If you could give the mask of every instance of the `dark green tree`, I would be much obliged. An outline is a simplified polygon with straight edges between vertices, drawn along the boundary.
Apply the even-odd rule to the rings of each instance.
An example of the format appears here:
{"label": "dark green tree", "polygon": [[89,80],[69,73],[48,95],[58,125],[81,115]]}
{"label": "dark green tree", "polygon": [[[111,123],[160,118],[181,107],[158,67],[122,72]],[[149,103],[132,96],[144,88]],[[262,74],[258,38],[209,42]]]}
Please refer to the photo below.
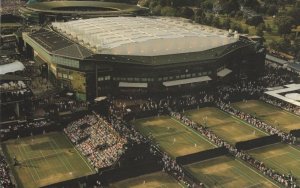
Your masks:
{"label": "dark green tree", "polygon": [[231,24],[231,22],[230,18],[226,18],[223,22],[222,26],[223,26],[224,29],[229,29]]}
{"label": "dark green tree", "polygon": [[161,5],[159,5],[155,6],[152,10],[152,14],[160,16],[158,15],[161,15],[161,7],[162,9]]}
{"label": "dark green tree", "polygon": [[291,30],[293,23],[293,18],[288,16],[280,16],[275,19],[275,23],[278,29],[278,34],[283,35],[289,34],[291,31]]}
{"label": "dark green tree", "polygon": [[175,16],[176,14],[176,9],[168,6],[164,7],[162,7],[161,10],[161,15],[166,16]]}
{"label": "dark green tree", "polygon": [[288,13],[288,15],[292,17],[294,19],[294,23],[297,25],[300,25],[300,8],[295,7],[291,9]]}
{"label": "dark green tree", "polygon": [[260,7],[260,2],[259,4],[258,0],[243,0],[242,4],[246,7],[248,7],[256,11],[258,11]]}
{"label": "dark green tree", "polygon": [[261,24],[257,26],[259,27],[256,28],[256,35],[262,37],[263,37],[264,34],[263,30],[264,32],[264,26],[265,25]]}
{"label": "dark green tree", "polygon": [[235,12],[239,10],[240,5],[238,1],[239,0],[219,0],[220,6],[221,4],[222,12],[223,12],[227,14],[232,13],[230,12]]}
{"label": "dark green tree", "polygon": [[267,8],[267,12],[266,13],[271,16],[276,15],[278,11],[278,7],[275,5],[271,5]]}
{"label": "dark green tree", "polygon": [[221,24],[220,23],[220,19],[218,17],[214,17],[212,21],[212,26],[219,28]]}
{"label": "dark green tree", "polygon": [[195,13],[194,18],[195,22],[199,23],[203,23],[205,19],[206,16],[204,12],[201,8],[199,8],[195,10]]}
{"label": "dark green tree", "polygon": [[194,12],[191,8],[187,7],[184,7],[180,8],[179,12],[179,16],[189,19],[193,19],[194,17]]}

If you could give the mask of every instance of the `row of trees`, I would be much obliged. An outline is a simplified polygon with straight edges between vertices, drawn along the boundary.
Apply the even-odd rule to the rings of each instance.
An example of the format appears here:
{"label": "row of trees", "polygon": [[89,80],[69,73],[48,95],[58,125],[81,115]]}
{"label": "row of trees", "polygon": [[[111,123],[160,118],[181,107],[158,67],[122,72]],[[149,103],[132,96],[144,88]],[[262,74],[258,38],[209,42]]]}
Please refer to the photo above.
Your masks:
{"label": "row of trees", "polygon": [[[293,27],[300,25],[300,1],[292,0],[263,0],[265,1],[257,0],[220,0],[216,1],[208,0],[140,0],[139,4],[143,6],[149,7],[154,15],[169,16],[175,16],[187,18],[193,20],[197,23],[208,25],[224,29],[232,29],[242,33],[248,33],[249,31],[247,27],[243,27],[241,23],[244,22],[246,13],[241,7],[247,7],[247,10],[252,10],[254,14],[261,15],[261,16],[250,16],[245,23],[256,27],[256,35],[263,37],[265,33],[269,33],[271,35],[279,35],[283,38],[281,41],[273,42],[272,45],[273,48],[287,52],[288,50],[294,54],[297,54],[298,46],[286,48],[287,43],[291,44],[295,46],[295,39],[291,33]],[[274,22],[270,22],[264,23],[263,16],[271,16],[274,18]],[[219,14],[226,15],[220,19]]]}

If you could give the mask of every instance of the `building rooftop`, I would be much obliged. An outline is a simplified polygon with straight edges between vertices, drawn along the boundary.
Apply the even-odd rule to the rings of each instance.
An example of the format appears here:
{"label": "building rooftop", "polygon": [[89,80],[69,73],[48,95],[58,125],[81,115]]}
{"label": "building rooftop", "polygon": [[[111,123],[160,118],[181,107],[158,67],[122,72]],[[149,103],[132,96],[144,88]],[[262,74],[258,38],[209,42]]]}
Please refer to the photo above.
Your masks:
{"label": "building rooftop", "polygon": [[196,52],[203,51],[227,45],[232,44],[238,41],[238,34],[231,35],[226,31],[210,27],[192,23],[187,19],[163,17],[112,17],[108,18],[96,18],[63,22],[55,22],[52,24],[54,29],[76,42],[98,54],[124,55],[141,56],[154,56],[176,54]]}
{"label": "building rooftop", "polygon": [[35,32],[29,35],[33,39],[46,50],[56,55],[78,59],[83,59],[92,55],[94,54],[89,50],[65,37],[51,30],[43,29],[40,30]]}

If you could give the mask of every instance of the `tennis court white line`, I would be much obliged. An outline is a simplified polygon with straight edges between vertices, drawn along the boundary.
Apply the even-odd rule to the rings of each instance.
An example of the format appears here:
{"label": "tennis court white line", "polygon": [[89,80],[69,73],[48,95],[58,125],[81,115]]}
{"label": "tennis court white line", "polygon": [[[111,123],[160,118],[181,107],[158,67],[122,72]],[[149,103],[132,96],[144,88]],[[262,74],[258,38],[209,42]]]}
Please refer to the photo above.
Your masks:
{"label": "tennis court white line", "polygon": [[270,135],[266,132],[265,132],[258,128],[253,125],[252,125],[246,121],[243,120],[233,115],[218,108],[217,108],[219,111],[228,116],[246,125],[251,128],[253,128],[257,130],[265,135]]}
{"label": "tennis court white line", "polygon": [[67,170],[68,171],[70,171],[68,167],[66,166],[65,162],[61,160],[61,159],[57,153],[56,149],[52,146],[52,142],[48,142],[51,144],[49,144],[54,151],[57,155],[57,156],[60,161],[60,163],[61,161]]}
{"label": "tennis court white line", "polygon": [[[66,160],[69,166],[72,170],[71,172],[74,172],[75,171],[73,167],[70,163],[68,159],[67,160],[65,156],[66,155],[62,155],[62,158],[66,159]],[[59,149],[59,147],[54,138],[53,140],[54,144],[55,144],[57,149]],[[51,140],[52,142],[52,139]]]}
{"label": "tennis court white line", "polygon": [[[41,179],[36,169],[35,169],[31,162],[31,160],[29,160],[30,165],[33,166],[33,168],[35,172],[35,173],[40,181],[40,179]],[[21,146],[20,146],[23,151],[24,149],[24,154],[25,158],[27,158],[26,151],[23,147],[22,143],[21,142]],[[29,163],[27,162],[26,162],[27,164]],[[24,143],[26,144],[25,141]]]}
{"label": "tennis court white line", "polygon": [[251,184],[255,184],[255,182],[256,182],[254,178],[251,177],[244,172],[238,168],[234,166],[233,167],[232,165],[233,169],[237,170],[238,173],[241,173],[239,174],[245,177],[246,177],[246,181],[248,178]]}
{"label": "tennis court white line", "polygon": [[295,151],[300,152],[300,150],[294,147],[295,146],[287,145],[294,150],[297,150]]}
{"label": "tennis court white line", "polygon": [[[40,181],[40,179],[41,179],[39,175],[39,174],[36,169],[33,165],[30,159],[29,162],[34,169],[34,170],[37,175]],[[24,155],[27,156],[27,154],[25,153],[27,153],[25,148],[22,144],[21,147],[24,151]]]}
{"label": "tennis court white line", "polygon": [[282,144],[281,142],[277,142],[275,143],[274,143],[262,146],[258,147],[248,150],[249,151],[251,151],[259,149],[266,147],[273,146],[273,145]]}
{"label": "tennis court white line", "polygon": [[243,163],[237,159],[234,159],[241,164],[249,169],[258,175],[266,179],[271,183],[277,187],[281,188],[279,187],[281,186],[279,186],[270,180],[269,177],[266,177],[257,172],[253,169],[251,168],[253,167],[250,167]]}
{"label": "tennis court white line", "polygon": [[93,174],[95,171],[96,170],[91,168],[91,167],[87,162],[82,156],[77,149],[72,143],[66,136],[67,135],[63,134],[65,137],[67,141],[68,139],[68,141],[75,150],[80,157],[85,163],[89,168]]}
{"label": "tennis court white line", "polygon": [[261,183],[257,183],[257,184],[250,185],[244,188],[258,187],[256,186],[261,185]]}
{"label": "tennis court white line", "polygon": [[[26,168],[25,167],[27,173],[29,171],[29,173],[33,179],[33,180],[36,184],[38,182],[36,180],[34,175],[33,177],[33,173],[32,175],[31,171]],[[20,153],[20,155],[23,159],[22,155],[23,157],[23,154],[20,149],[18,145],[17,146],[17,147]],[[25,163],[28,165],[28,162]],[[16,155],[15,154],[15,156],[16,156]]]}
{"label": "tennis court white line", "polygon": [[247,122],[232,115],[230,116],[235,119],[240,122],[241,122],[246,125],[250,127],[251,128],[253,128],[257,130],[267,136],[271,135],[270,134],[266,132],[265,132],[262,130],[258,128],[253,125],[251,125],[251,124]]}
{"label": "tennis court white line", "polygon": [[49,166],[50,166],[48,162],[48,161],[43,154],[43,152],[41,150],[39,151],[46,162]]}
{"label": "tennis court white line", "polygon": [[198,136],[199,136],[204,140],[208,142],[214,146],[218,148],[219,146],[213,143],[206,138],[202,135],[201,134],[200,132],[197,132],[193,129],[184,124],[176,119],[172,117],[170,118],[182,125],[186,128],[188,129]]}

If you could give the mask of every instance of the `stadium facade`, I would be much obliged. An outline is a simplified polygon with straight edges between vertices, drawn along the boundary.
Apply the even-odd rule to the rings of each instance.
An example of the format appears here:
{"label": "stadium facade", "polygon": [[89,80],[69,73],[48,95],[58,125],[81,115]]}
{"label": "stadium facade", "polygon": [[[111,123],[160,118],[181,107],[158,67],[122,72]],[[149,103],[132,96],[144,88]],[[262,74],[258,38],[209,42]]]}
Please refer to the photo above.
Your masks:
{"label": "stadium facade", "polygon": [[139,6],[120,3],[109,2],[93,1],[47,1],[45,2],[29,2],[24,6],[19,9],[20,14],[23,18],[25,22],[35,23],[39,23],[41,24],[53,21],[65,21],[76,18],[88,18],[99,17],[124,16],[128,16],[147,15],[149,11],[145,8],[139,7]]}
{"label": "stadium facade", "polygon": [[264,68],[265,50],[259,43],[239,34],[193,23],[189,20],[178,18],[154,17],[102,17],[98,18],[86,19],[65,22],[54,22],[51,26],[32,33],[23,33],[23,37],[27,50],[36,60],[48,64],[50,76],[60,87],[67,87],[75,91],[78,98],[85,100],[91,100],[99,96],[103,96],[117,92],[126,92],[139,91],[158,92],[168,90],[201,86],[208,83],[229,80],[237,75],[255,76]]}

